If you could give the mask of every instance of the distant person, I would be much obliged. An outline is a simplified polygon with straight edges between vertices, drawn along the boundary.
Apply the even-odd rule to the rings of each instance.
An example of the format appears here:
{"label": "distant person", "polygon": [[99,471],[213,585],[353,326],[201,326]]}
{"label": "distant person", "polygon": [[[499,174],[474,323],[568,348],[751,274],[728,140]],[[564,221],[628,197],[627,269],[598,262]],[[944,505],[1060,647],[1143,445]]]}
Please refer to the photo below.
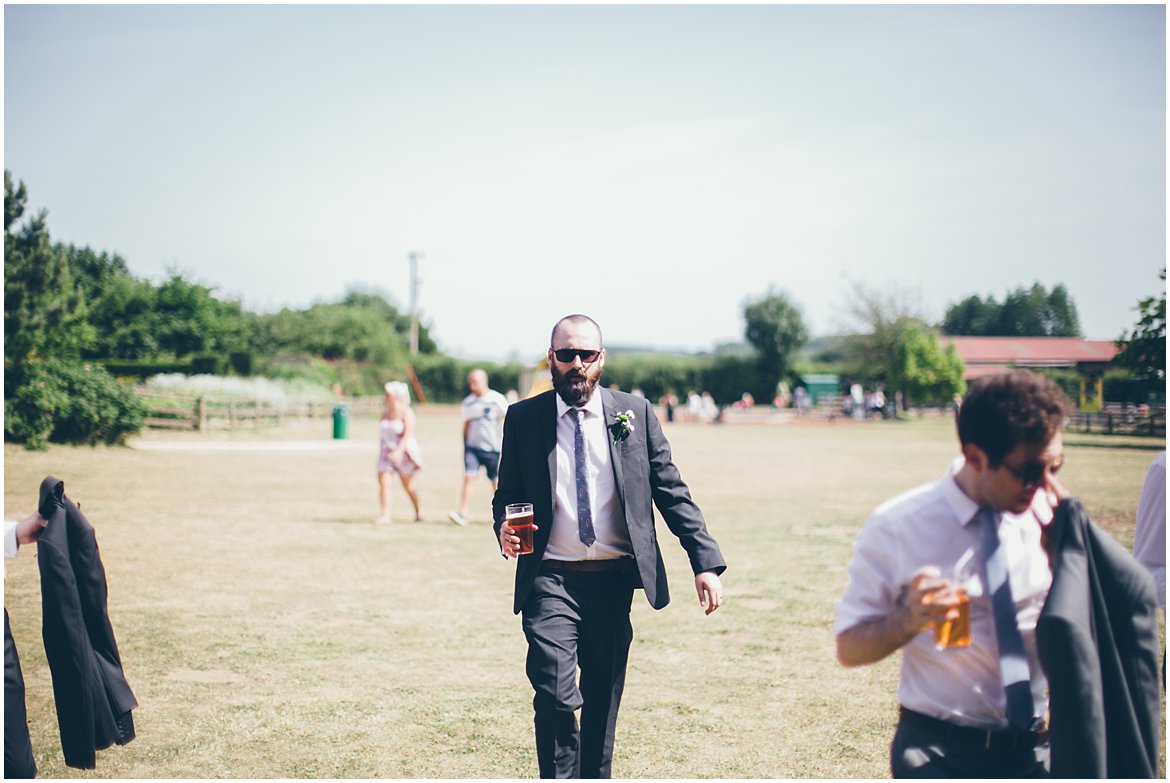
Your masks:
{"label": "distant person", "polygon": [[[4,650],[5,675],[4,720],[5,750],[4,757],[4,778],[9,779],[27,779],[36,777],[36,768],[27,721],[24,681],[7,611],[5,607]],[[35,512],[21,521],[5,519],[5,558],[16,558],[20,546],[34,544],[45,530],[46,520]]]}
{"label": "distant person", "polygon": [[472,486],[482,467],[494,490],[497,482],[500,453],[502,423],[509,404],[503,394],[489,388],[488,377],[484,370],[477,368],[468,373],[467,382],[471,393],[463,399],[461,409],[463,422],[464,470],[461,499],[458,511],[450,512],[449,517],[455,523],[465,527],[468,523],[469,506]]}
{"label": "distant person", "polygon": [[1068,404],[1055,384],[1032,371],[1022,370],[975,380],[961,406],[957,430],[962,451],[940,479],[905,492],[875,509],[857,537],[834,627],[839,661],[849,667],[873,664],[900,650],[899,719],[890,752],[893,777],[1047,777],[1050,748],[1043,721],[1048,707],[1047,682],[1037,654],[1035,631],[1053,579],[1041,533],[1065,492],[1054,476],[1063,463],[1062,427]]}
{"label": "distant person", "polygon": [[882,387],[879,385],[873,393],[870,402],[870,410],[873,415],[878,418],[883,418],[885,414],[886,399]]}
{"label": "distant person", "polygon": [[701,396],[700,419],[705,422],[711,422],[715,421],[719,413],[719,409],[714,400],[710,392],[704,391]]}
{"label": "distant person", "polygon": [[855,383],[850,386],[850,407],[849,412],[854,419],[864,419],[866,416],[865,402],[863,388],[861,384]]}
{"label": "distant person", "polygon": [[[670,455],[670,447],[648,400],[599,386],[605,358],[600,329],[592,319],[580,314],[564,317],[554,326],[547,355],[555,390],[516,404],[505,420],[499,485],[492,503],[498,547],[505,556],[517,558],[513,611],[520,614],[528,646],[526,663],[508,659],[499,662],[505,678],[524,669],[535,692],[533,701],[536,751],[540,777],[610,778],[616,726],[633,632],[630,619],[633,590],[643,588],[650,605],[659,610],[669,602],[665,568],[655,533],[654,506],[688,555],[698,602],[710,615],[722,605],[724,560]],[[520,531],[506,523],[506,505],[523,502],[533,504],[532,553],[520,555]]]}
{"label": "distant person", "polygon": [[413,486],[413,478],[423,467],[420,448],[415,436],[415,415],[410,403],[409,387],[403,382],[391,381],[385,384],[384,410],[380,423],[380,444],[377,468],[379,483],[381,515],[372,522],[376,525],[385,525],[391,522],[391,487],[394,474],[398,475],[415,511],[415,522],[423,521],[419,498]]}
{"label": "distant person", "polygon": [[806,387],[801,386],[797,386],[794,391],[794,406],[799,416],[802,416],[810,409],[811,403]]}
{"label": "distant person", "polygon": [[677,397],[672,391],[660,397],[659,402],[660,407],[664,409],[666,422],[673,422],[675,409],[678,403]]}

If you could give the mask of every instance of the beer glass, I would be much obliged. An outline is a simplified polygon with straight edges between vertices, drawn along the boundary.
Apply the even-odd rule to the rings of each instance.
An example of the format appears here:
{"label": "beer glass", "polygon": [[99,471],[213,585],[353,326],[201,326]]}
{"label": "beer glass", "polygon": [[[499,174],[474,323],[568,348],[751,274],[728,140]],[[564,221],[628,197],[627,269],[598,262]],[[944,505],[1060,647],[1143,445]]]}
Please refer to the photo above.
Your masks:
{"label": "beer glass", "polygon": [[936,649],[941,650],[968,647],[971,643],[970,604],[968,592],[964,586],[973,575],[969,569],[975,551],[969,548],[956,562],[948,586],[934,595],[931,600],[932,603],[947,605],[958,609],[955,617],[934,623],[934,637]]}
{"label": "beer glass", "polygon": [[519,539],[518,555],[531,554],[534,549],[533,537],[534,521],[533,503],[528,503],[506,504],[505,524],[512,528]]}

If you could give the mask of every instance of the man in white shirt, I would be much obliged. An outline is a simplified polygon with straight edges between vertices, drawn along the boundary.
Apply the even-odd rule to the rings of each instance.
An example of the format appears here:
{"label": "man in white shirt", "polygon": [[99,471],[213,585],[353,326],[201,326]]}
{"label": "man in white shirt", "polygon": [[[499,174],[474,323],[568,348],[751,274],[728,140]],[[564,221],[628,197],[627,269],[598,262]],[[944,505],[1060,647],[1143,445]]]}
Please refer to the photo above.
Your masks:
{"label": "man in white shirt", "polygon": [[1154,460],[1148,470],[1138,504],[1133,550],[1135,557],[1153,576],[1158,593],[1159,607],[1166,609],[1165,572],[1166,541],[1165,537],[1166,519],[1166,452],[1162,451]]}
{"label": "man in white shirt", "polygon": [[505,557],[518,557],[520,539],[504,520],[507,504],[532,503],[534,516],[533,551],[517,558],[513,611],[521,614],[528,647],[526,672],[534,690],[535,735],[540,777],[608,778],[632,632],[630,613],[633,591],[642,587],[650,604],[657,610],[669,601],[666,575],[655,529],[654,506],[688,554],[698,601],[709,615],[723,603],[723,589],[719,576],[726,567],[718,546],[707,532],[705,521],[671,459],[669,445],[646,398],[598,387],[605,357],[599,326],[588,316],[571,315],[554,325],[547,356],[555,389],[512,405],[505,420],[498,488],[492,501],[497,543]]}
{"label": "man in white shirt", "polygon": [[449,514],[449,519],[462,526],[467,526],[472,485],[482,467],[494,488],[497,481],[501,439],[500,428],[508,407],[507,399],[497,391],[490,389],[486,372],[476,367],[468,373],[467,382],[471,393],[462,401],[461,410],[463,422],[464,457],[464,475],[459,510]]}
{"label": "man in white shirt", "polygon": [[[1166,606],[1165,573],[1166,541],[1165,537],[1166,523],[1166,453],[1164,449],[1154,460],[1148,470],[1138,504],[1134,538],[1133,554],[1153,577],[1157,591],[1159,605],[1164,611]],[[1165,653],[1164,649],[1162,680],[1165,689]]]}
{"label": "man in white shirt", "polygon": [[[4,643],[5,677],[4,715],[5,741],[4,778],[33,778],[36,774],[35,760],[32,752],[26,714],[24,682],[17,652],[11,632],[8,614],[5,607],[5,639]],[[16,557],[20,546],[34,543],[39,539],[45,528],[46,520],[35,512],[21,521],[5,519],[5,559]]]}
{"label": "man in white shirt", "polygon": [[[839,661],[846,666],[870,665],[901,649],[900,718],[890,752],[893,777],[1024,777],[1048,775],[1048,742],[1042,721],[1047,709],[1047,684],[1036,653],[1035,626],[1052,581],[1041,535],[1059,499],[1067,495],[1053,476],[1063,462],[1062,426],[1067,404],[1059,389],[1044,377],[1023,369],[974,381],[958,412],[958,432],[962,453],[940,480],[912,489],[879,506],[867,521],[857,539],[835,625]],[[928,631],[960,616],[953,589],[962,588],[969,596],[970,640],[967,646],[939,648]]]}

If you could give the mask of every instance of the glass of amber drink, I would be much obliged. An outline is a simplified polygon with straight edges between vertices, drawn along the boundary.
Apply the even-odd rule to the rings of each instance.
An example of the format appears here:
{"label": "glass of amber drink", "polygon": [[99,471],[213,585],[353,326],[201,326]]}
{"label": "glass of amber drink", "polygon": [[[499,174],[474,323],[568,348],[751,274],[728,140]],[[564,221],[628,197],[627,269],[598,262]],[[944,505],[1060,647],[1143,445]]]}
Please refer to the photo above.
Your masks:
{"label": "glass of amber drink", "polygon": [[934,638],[936,649],[941,650],[967,647],[971,644],[970,601],[966,589],[953,585],[933,595],[931,603],[950,606],[953,610],[948,618],[934,624]]}
{"label": "glass of amber drink", "polygon": [[519,539],[518,555],[532,554],[534,548],[533,538],[534,522],[533,503],[506,504],[505,524],[512,528]]}

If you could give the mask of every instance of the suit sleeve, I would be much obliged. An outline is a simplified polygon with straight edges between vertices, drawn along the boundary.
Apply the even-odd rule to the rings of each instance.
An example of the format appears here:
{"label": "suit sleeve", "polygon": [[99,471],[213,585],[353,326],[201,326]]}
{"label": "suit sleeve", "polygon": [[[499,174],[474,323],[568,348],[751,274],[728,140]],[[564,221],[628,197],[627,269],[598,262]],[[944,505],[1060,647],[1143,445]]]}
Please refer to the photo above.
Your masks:
{"label": "suit sleeve", "polygon": [[644,402],[642,417],[645,422],[652,499],[670,530],[678,539],[688,555],[693,573],[711,570],[721,575],[726,566],[718,545],[708,532],[702,512],[692,499],[689,489],[672,460],[670,446],[654,413],[648,402]]}
{"label": "suit sleeve", "polygon": [[522,414],[523,409],[516,406],[510,406],[504,419],[500,461],[497,478],[497,487],[492,500],[495,539],[498,546],[500,529],[505,518],[505,507],[512,502],[522,502],[527,499],[520,497],[522,490],[518,455],[517,430],[517,420]]}

